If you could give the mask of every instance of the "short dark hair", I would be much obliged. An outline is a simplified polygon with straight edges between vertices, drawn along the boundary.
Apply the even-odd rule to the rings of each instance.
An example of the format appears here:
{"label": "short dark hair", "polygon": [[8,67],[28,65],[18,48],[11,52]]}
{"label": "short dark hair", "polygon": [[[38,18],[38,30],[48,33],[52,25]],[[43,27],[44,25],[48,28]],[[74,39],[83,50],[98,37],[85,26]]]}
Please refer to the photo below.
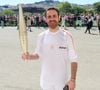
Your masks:
{"label": "short dark hair", "polygon": [[49,8],[45,11],[45,16],[46,18],[47,11],[51,10],[55,10],[57,13],[59,17],[59,10],[57,8],[51,7]]}

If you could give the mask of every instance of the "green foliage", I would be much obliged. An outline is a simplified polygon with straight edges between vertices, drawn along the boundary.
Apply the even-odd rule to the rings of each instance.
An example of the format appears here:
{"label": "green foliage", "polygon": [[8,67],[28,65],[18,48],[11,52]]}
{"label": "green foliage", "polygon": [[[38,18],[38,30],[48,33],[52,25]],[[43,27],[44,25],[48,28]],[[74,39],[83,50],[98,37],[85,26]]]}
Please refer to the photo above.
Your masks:
{"label": "green foliage", "polygon": [[75,14],[79,15],[77,14],[83,13],[87,10],[84,10],[86,9],[76,6],[74,8],[73,6],[71,13]]}
{"label": "green foliage", "polygon": [[10,10],[4,10],[2,13],[2,14],[7,15],[13,15],[14,13],[14,11]]}
{"label": "green foliage", "polygon": [[71,4],[67,2],[63,2],[59,4],[58,3],[57,7],[61,13],[62,14],[71,13],[75,14],[79,14],[85,12],[86,10],[87,9],[77,6],[71,6]]}
{"label": "green foliage", "polygon": [[59,4],[58,3],[57,7],[62,14],[65,14],[70,12],[71,8],[71,7],[70,3],[67,2],[63,2]]}
{"label": "green foliage", "polygon": [[95,13],[94,9],[87,9],[85,12],[85,14],[89,14],[93,15]]}
{"label": "green foliage", "polygon": [[97,2],[93,4],[94,8],[97,13],[100,13],[100,2]]}

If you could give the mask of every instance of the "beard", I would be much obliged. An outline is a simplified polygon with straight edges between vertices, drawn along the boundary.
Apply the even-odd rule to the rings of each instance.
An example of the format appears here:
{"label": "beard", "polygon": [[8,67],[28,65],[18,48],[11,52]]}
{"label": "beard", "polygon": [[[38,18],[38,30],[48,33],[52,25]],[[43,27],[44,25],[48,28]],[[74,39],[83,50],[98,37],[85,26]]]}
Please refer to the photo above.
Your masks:
{"label": "beard", "polygon": [[58,26],[58,22],[55,20],[51,20],[48,22],[48,26],[52,29],[54,29]]}

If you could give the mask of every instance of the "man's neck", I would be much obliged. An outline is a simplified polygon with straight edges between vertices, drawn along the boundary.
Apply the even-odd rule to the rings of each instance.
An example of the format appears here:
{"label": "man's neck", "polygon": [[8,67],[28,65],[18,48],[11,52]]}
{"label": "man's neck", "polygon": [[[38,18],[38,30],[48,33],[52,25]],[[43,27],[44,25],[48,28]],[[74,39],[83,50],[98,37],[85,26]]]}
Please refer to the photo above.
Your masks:
{"label": "man's neck", "polygon": [[50,32],[57,32],[59,29],[59,27],[57,27],[53,29],[51,28],[49,28]]}

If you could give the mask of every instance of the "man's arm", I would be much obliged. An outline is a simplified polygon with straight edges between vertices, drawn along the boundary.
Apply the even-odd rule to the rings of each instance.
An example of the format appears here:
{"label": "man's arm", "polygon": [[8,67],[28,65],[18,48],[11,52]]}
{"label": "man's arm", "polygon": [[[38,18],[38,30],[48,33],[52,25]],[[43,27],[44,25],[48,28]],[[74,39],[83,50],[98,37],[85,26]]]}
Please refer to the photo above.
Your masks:
{"label": "man's arm", "polygon": [[67,84],[69,88],[69,90],[74,90],[76,85],[76,79],[77,69],[78,65],[77,62],[71,62],[71,75],[70,79]]}
{"label": "man's arm", "polygon": [[27,52],[28,53],[23,53],[22,55],[22,59],[25,60],[35,60],[39,59],[39,55],[36,53],[30,54]]}
{"label": "man's arm", "polygon": [[78,66],[77,61],[77,56],[75,44],[72,36],[69,32],[67,32],[67,36],[68,50],[68,57],[70,61],[71,65],[71,76],[67,84],[69,88],[69,90],[74,90],[75,88],[76,80],[77,66]]}
{"label": "man's arm", "polygon": [[78,64],[77,62],[71,62],[71,76],[68,82],[67,81],[68,89],[69,90],[74,90],[76,85],[76,77]]}
{"label": "man's arm", "polygon": [[77,67],[77,65],[78,67],[77,62],[72,62],[71,65],[71,80],[76,80]]}

